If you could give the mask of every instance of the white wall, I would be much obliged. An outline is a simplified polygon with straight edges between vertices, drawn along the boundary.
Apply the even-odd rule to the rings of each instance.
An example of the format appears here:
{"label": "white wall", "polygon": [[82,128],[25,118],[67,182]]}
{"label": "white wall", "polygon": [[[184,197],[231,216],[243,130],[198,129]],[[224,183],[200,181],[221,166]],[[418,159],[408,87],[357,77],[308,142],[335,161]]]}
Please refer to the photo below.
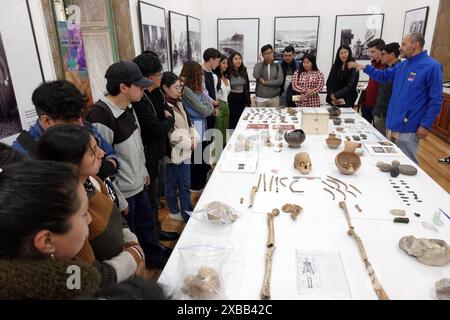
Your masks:
{"label": "white wall", "polygon": [[[201,0],[146,0],[142,2],[145,2],[157,6],[161,7],[165,9],[166,19],[166,25],[169,30],[169,23],[168,19],[169,11],[174,11],[178,13],[192,16],[201,19],[201,23],[203,23],[200,6],[201,6]],[[140,36],[139,13],[139,0],[130,0],[131,21],[132,21],[133,36],[136,54],[138,54],[142,51],[141,44]],[[203,32],[203,26],[202,28],[202,34]]]}
{"label": "white wall", "polygon": [[47,32],[43,10],[40,1],[28,1],[33,22],[34,29],[35,33],[36,41],[39,53],[45,80],[56,80],[56,74],[52,58],[51,49]]}
{"label": "white wall", "polygon": [[374,9],[380,8],[378,12],[385,14],[384,19],[382,38],[387,42],[401,41],[405,10],[426,6],[430,6],[426,34],[426,49],[430,49],[433,35],[439,0],[349,0],[345,1],[325,0],[302,1],[292,0],[275,1],[271,0],[228,0],[224,2],[216,0],[199,0],[201,4],[202,34],[202,48],[217,47],[217,18],[260,18],[260,32],[259,39],[260,47],[266,44],[274,44],[274,16],[306,16],[311,15],[320,16],[317,64],[319,68],[327,75],[331,67],[332,60],[336,15],[357,14],[374,13]]}

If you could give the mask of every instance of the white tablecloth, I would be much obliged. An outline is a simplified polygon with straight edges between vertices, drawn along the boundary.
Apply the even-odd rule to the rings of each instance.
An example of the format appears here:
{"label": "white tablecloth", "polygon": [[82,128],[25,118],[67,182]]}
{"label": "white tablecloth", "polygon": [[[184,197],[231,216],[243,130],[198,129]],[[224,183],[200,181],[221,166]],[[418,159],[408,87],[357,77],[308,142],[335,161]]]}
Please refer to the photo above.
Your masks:
{"label": "white tablecloth", "polygon": [[[450,220],[442,214],[443,226],[436,226],[438,233],[423,227],[421,221],[431,222],[434,214],[441,208],[449,214],[450,208],[450,195],[419,168],[417,176],[401,176],[392,179],[389,174],[380,172],[376,166],[376,162],[398,160],[403,164],[414,164],[402,153],[395,156],[372,156],[366,151],[362,159],[362,168],[351,177],[340,174],[335,165],[335,157],[343,148],[343,143],[338,150],[329,149],[325,142],[326,136],[308,135],[300,149],[288,149],[285,141],[282,153],[275,152],[276,148],[262,147],[258,149],[258,168],[255,174],[229,173],[220,172],[221,165],[232,152],[225,150],[197,205],[196,210],[213,201],[221,201],[237,209],[242,216],[230,227],[209,227],[193,219],[188,222],[159,280],[176,298],[186,261],[180,261],[179,249],[195,245],[232,246],[232,252],[220,266],[226,297],[230,299],[258,299],[263,280],[267,233],[267,213],[289,202],[303,207],[303,211],[295,222],[285,212],[275,219],[275,249],[271,281],[271,299],[327,299],[340,298],[333,294],[322,293],[318,297],[299,293],[297,281],[296,250],[338,254],[342,262],[351,299],[377,299],[356,244],[347,233],[348,228],[343,211],[338,206],[343,197],[337,192],[335,200],[325,191],[320,179],[311,180],[303,179],[294,188],[304,190],[304,194],[294,194],[280,185],[280,193],[259,191],[256,195],[254,209],[248,209],[250,189],[258,184],[259,173],[266,173],[267,189],[274,169],[279,177],[289,177],[289,184],[293,177],[302,175],[293,167],[293,160],[296,153],[303,151],[309,153],[313,166],[310,176],[318,176],[324,180],[329,175],[355,186],[363,193],[356,198],[347,193],[347,203],[356,233],[361,237],[370,261],[382,286],[391,299],[436,299],[434,287],[435,282],[450,276],[450,264],[441,268],[423,265],[400,249],[398,243],[403,236],[413,235],[417,238],[441,239],[450,244]],[[341,124],[347,130],[342,136],[351,136],[357,131],[365,133],[374,141],[385,139],[359,115],[349,110],[340,117],[357,119],[354,125]],[[392,181],[406,192],[410,190],[416,193],[421,203],[411,199],[408,207],[393,188]],[[405,209],[410,224],[394,224],[390,209]],[[248,122],[242,119],[230,142],[234,141],[238,133],[246,131]],[[332,133],[336,128],[330,119],[329,128]],[[354,208],[357,203],[364,212],[359,212]],[[407,184],[410,189],[405,189],[400,180]],[[241,205],[241,196],[245,201]],[[413,213],[420,213],[420,218]]]}

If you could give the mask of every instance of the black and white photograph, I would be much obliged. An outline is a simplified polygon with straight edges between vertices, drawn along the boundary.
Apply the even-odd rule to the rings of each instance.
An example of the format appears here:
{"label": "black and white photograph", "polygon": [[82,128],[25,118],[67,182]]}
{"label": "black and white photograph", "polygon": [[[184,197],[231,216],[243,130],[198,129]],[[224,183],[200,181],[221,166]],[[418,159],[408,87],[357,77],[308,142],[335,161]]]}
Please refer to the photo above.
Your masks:
{"label": "black and white photograph", "polygon": [[290,45],[294,47],[295,51],[295,59],[300,60],[305,54],[310,53],[316,56],[317,54],[317,50],[320,16],[299,16],[297,17],[275,17],[274,26],[274,59],[279,60],[283,59],[283,52],[285,48]]}
{"label": "black and white photograph", "polygon": [[201,29],[200,20],[194,17],[188,16],[188,33],[189,55],[189,60],[192,60],[201,63],[203,62],[202,56],[201,43]]}
{"label": "black and white photograph", "polygon": [[32,24],[27,1],[6,0],[2,0],[2,8],[0,11],[0,139],[4,139],[8,140],[21,131],[27,129],[37,121],[37,114],[31,99],[32,94],[35,89],[44,79],[40,58],[36,43],[34,31]]}
{"label": "black and white photograph", "polygon": [[[340,15],[336,15],[335,30],[335,36],[332,59],[334,61],[337,50],[341,45],[347,45],[351,48],[353,57],[358,63],[365,64],[369,64],[371,59],[370,58],[368,50],[368,43],[373,40],[382,37],[382,32],[384,17],[384,13],[378,14]],[[360,71],[360,81],[368,81],[368,76]]]}
{"label": "black and white photograph", "polygon": [[0,139],[10,136],[19,132],[22,130],[17,104],[12,83],[8,64],[2,39],[2,35],[0,32]]}
{"label": "black and white photograph", "polygon": [[258,62],[259,50],[259,18],[219,18],[217,21],[218,47],[219,51],[228,56],[234,51],[241,53],[244,63],[247,68],[248,74],[252,79],[253,69],[254,65]]}
{"label": "black and white photograph", "polygon": [[373,151],[376,153],[385,153],[385,149],[384,151],[383,147],[372,147]]}
{"label": "black and white photograph", "polygon": [[171,47],[171,62],[172,70],[175,74],[179,75],[185,62],[189,60],[188,40],[187,19],[186,15],[183,15],[169,10],[170,31]]}
{"label": "black and white photograph", "polygon": [[406,11],[405,13],[405,17],[403,29],[403,33],[402,38],[409,34],[409,33],[418,32],[425,35],[427,21],[429,8],[428,6],[426,7],[418,8]]}
{"label": "black and white photograph", "polygon": [[158,55],[164,70],[169,70],[169,63],[167,45],[167,32],[164,7],[162,8],[140,1],[139,3],[142,34],[142,39],[141,37],[143,51],[153,51]]}

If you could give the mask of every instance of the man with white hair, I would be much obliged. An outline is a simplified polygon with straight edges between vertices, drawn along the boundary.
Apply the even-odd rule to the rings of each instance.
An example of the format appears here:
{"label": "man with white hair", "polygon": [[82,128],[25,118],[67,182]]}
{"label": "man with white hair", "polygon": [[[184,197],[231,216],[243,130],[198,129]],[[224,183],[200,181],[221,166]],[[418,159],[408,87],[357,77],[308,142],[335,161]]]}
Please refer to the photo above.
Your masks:
{"label": "man with white hair", "polygon": [[354,62],[349,62],[348,67],[362,70],[372,78],[381,83],[392,81],[393,85],[391,98],[386,119],[387,137],[392,141],[412,160],[417,163],[416,155],[420,139],[426,139],[428,131],[440,111],[443,98],[443,68],[439,62],[428,56],[427,51],[423,49],[425,42],[422,33],[412,33],[405,36],[401,43],[400,50],[403,61],[388,69],[378,70],[369,65],[365,66]]}

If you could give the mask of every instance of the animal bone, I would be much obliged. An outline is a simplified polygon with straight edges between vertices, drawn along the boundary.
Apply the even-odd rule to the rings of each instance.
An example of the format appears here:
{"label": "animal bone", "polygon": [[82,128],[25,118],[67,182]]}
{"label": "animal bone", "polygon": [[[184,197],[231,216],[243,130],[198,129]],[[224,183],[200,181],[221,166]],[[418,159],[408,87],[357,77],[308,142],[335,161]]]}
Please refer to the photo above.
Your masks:
{"label": "animal bone", "polygon": [[261,181],[262,175],[262,174],[259,175],[258,186],[257,184],[258,191],[260,188]]}
{"label": "animal bone", "polygon": [[255,197],[258,190],[258,188],[254,186],[251,191],[250,197],[250,201],[249,206],[248,208],[252,208],[254,204]]}
{"label": "animal bone", "polygon": [[264,172],[263,178],[264,188],[264,192],[266,192],[266,176]]}
{"label": "animal bone", "polygon": [[324,188],[324,190],[330,193],[333,197],[332,201],[333,200],[334,201],[335,200],[335,196],[333,192],[326,188]]}
{"label": "animal bone", "polygon": [[269,190],[269,192],[272,192],[272,189],[274,178],[273,174],[270,181]]}
{"label": "animal bone", "polygon": [[321,182],[330,188],[335,190],[336,188],[323,181],[321,181]]}
{"label": "animal bone", "polygon": [[438,299],[441,300],[450,300],[450,278],[445,278],[435,283],[436,294]]}
{"label": "animal bone", "polygon": [[339,203],[340,208],[343,209],[349,228],[347,234],[351,236],[355,240],[357,244],[362,258],[369,275],[375,292],[380,300],[389,300],[389,298],[376,277],[375,272],[371,264],[368,259],[363,243],[360,237],[356,233],[352,224],[350,216],[345,202],[343,201]]}
{"label": "animal bone", "polygon": [[279,186],[278,185],[279,181],[279,177],[277,176],[275,180],[276,186],[276,193],[279,193]]}
{"label": "animal bone", "polygon": [[297,205],[291,204],[287,204],[282,207],[282,211],[286,213],[291,213],[291,218],[295,221],[296,219],[300,214],[303,209],[302,207]]}
{"label": "animal bone", "polygon": [[338,187],[334,188],[333,186],[333,189],[340,189],[340,184],[333,180],[329,179],[325,180],[336,185]]}
{"label": "animal bone", "polygon": [[357,198],[356,193],[355,195],[352,191],[348,190],[347,192],[352,195],[356,198]]}
{"label": "animal bone", "polygon": [[304,193],[304,191],[297,191],[293,189],[293,185],[298,182],[300,181],[296,180],[294,181],[290,184],[290,189],[292,193]]}
{"label": "animal bone", "polygon": [[346,192],[348,191],[348,187],[347,184],[340,180],[332,177],[330,176],[326,176],[329,178],[337,182],[342,184],[343,185],[344,185]]}
{"label": "animal bone", "polygon": [[198,271],[195,276],[191,275],[187,276],[184,280],[184,287],[180,290],[186,294],[193,298],[201,299],[205,299],[209,298],[212,294],[217,294],[221,286],[219,276],[217,272],[213,269],[208,267],[202,266]]}
{"label": "animal bone", "polygon": [[349,183],[349,187],[353,188],[355,190],[360,194],[362,195],[362,193],[363,192],[359,191],[359,189],[358,189],[352,185],[350,184]]}
{"label": "animal bone", "polygon": [[344,197],[344,201],[346,201],[346,196],[344,192],[343,192],[339,189],[335,190],[337,191],[343,195]]}
{"label": "animal bone", "polygon": [[266,246],[267,247],[265,263],[265,270],[262,289],[261,290],[260,296],[262,300],[266,300],[270,299],[270,280],[271,276],[272,264],[273,253],[275,249],[274,236],[274,224],[273,219],[280,214],[279,209],[274,209],[272,212],[267,214],[267,219],[269,231],[268,232],[268,240]]}
{"label": "animal bone", "polygon": [[362,212],[363,211],[358,204],[354,206],[356,207],[355,208],[360,212]]}
{"label": "animal bone", "polygon": [[284,177],[280,179],[279,182],[283,187],[287,187],[287,185],[283,183],[283,180],[288,180],[288,178],[286,177]]}

